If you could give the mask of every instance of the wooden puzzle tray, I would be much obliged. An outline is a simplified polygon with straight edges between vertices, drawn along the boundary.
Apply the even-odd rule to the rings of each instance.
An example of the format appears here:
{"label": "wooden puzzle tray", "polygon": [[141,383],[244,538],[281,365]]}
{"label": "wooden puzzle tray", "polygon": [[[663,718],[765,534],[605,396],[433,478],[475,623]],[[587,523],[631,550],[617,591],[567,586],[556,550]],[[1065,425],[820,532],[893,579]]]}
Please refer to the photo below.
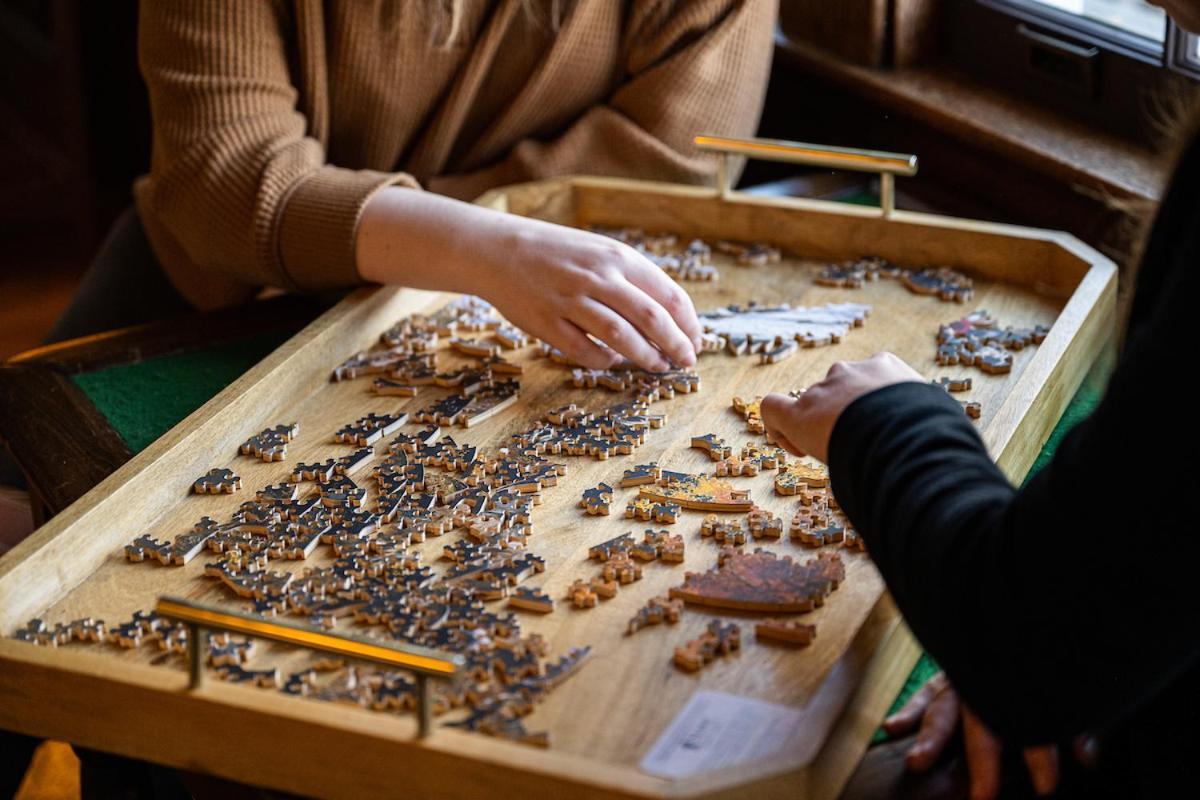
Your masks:
{"label": "wooden puzzle tray", "polygon": [[[701,390],[653,404],[667,419],[631,456],[546,456],[568,467],[532,514],[528,549],[545,560],[545,571],[532,578],[557,604],[549,615],[518,612],[522,633],[544,635],[551,658],[587,646],[590,656],[522,720],[527,728],[549,734],[547,749],[436,724],[432,736],[418,740],[414,713],[373,710],[212,680],[189,691],[185,659],[162,650],[76,643],[53,647],[0,638],[0,727],[312,796],[525,797],[835,797],[918,654],[866,554],[841,550],[847,577],[821,608],[797,619],[818,625],[816,641],[800,650],[756,640],[753,615],[688,605],[679,622],[625,635],[626,623],[649,599],[683,583],[683,572],[713,569],[720,547],[698,533],[705,514],[685,511],[673,526],[624,518],[622,511],[639,490],[615,488],[610,516],[590,516],[579,506],[582,492],[603,482],[616,487],[624,469],[655,460],[664,469],[712,475],[708,455],[688,446],[695,435],[714,434],[736,448],[754,439],[730,400],[803,387],[821,378],[832,363],[892,349],[930,379],[970,373],[981,415],[977,423],[990,450],[1011,479],[1021,479],[1111,331],[1117,272],[1108,259],[1063,233],[813,201],[722,195],[710,189],[611,179],[564,178],[490,192],[479,202],[498,209],[577,226],[633,227],[714,241],[770,242],[785,251],[781,263],[742,267],[718,254],[719,281],[684,283],[700,311],[753,301],[810,306],[849,302],[870,304],[869,318],[834,345],[803,349],[774,365],[749,355],[705,354],[700,361]],[[349,453],[332,432],[370,412],[415,411],[447,392],[433,389],[411,398],[373,395],[370,380],[330,381],[331,370],[406,315],[440,308],[450,297],[406,289],[363,289],[343,301],[0,560],[0,633],[9,638],[35,616],[53,624],[90,616],[119,623],[167,595],[244,610],[248,607],[203,573],[207,553],[180,567],[126,561],[124,547],[143,533],[169,539],[205,516],[226,517],[259,488],[286,478],[295,465]],[[714,690],[800,710],[800,726],[760,760],[684,777],[664,778],[638,766],[697,690]],[[598,406],[620,399],[603,388],[574,388],[569,369],[525,349],[509,357],[523,366],[519,402],[473,427],[446,429],[459,443],[492,446],[567,403]],[[631,530],[639,539],[646,528],[666,528],[687,542],[684,563],[646,562],[642,578],[590,609],[576,609],[564,598],[572,582],[596,574],[588,548]],[[997,375],[935,364],[937,328],[982,307],[1006,326],[1050,326],[1044,341],[1015,353],[1011,373]],[[820,264],[876,255],[906,267],[954,265],[974,277],[974,298],[963,304],[913,294],[897,281],[879,280],[858,289],[819,287],[813,279]],[[742,649],[692,673],[672,665],[675,648],[700,635],[714,618],[742,625]],[[301,427],[282,463],[237,456],[241,442],[267,427],[296,421]],[[789,520],[797,500],[772,492],[773,470],[730,480],[760,506]],[[189,495],[193,481],[213,467],[235,467],[246,488],[233,494]],[[305,652],[262,643],[250,663],[296,666],[312,656]],[[412,545],[426,564],[444,570],[438,555],[459,531]],[[784,537],[746,544],[803,560],[813,554]],[[323,545],[305,559],[270,566],[295,571],[333,561]]]}

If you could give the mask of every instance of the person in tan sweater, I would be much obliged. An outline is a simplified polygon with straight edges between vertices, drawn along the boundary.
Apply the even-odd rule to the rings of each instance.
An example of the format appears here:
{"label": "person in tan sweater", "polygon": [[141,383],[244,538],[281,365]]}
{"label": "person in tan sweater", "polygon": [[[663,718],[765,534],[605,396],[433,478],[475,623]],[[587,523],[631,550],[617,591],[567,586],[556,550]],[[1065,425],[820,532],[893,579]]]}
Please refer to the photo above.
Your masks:
{"label": "person in tan sweater", "polygon": [[152,248],[176,288],[195,306],[209,307],[247,299],[264,285],[308,292],[374,282],[479,293],[515,323],[591,367],[609,367],[623,355],[651,370],[694,363],[700,330],[689,298],[674,282],[632,249],[594,234],[493,212],[464,203],[494,186],[578,172],[694,183],[712,182],[716,161],[695,151],[690,140],[698,132],[751,136],[758,124],[771,57],[776,0],[453,0],[449,2],[192,1],[142,4],[139,55],[150,97],[154,131],[151,171],[135,184],[136,206]]}
{"label": "person in tan sweater", "polygon": [[[777,0],[432,0],[339,2],[315,0],[155,0],[141,5],[138,49],[153,118],[152,167],[134,186],[136,210],[119,220],[50,340],[57,340],[195,308],[213,308],[251,299],[263,286],[314,292],[373,282],[468,292],[484,296],[512,321],[588,366],[601,368],[626,357],[651,370],[694,363],[700,329],[689,298],[665,273],[628,247],[599,235],[483,209],[466,203],[491,187],[566,174],[601,174],[700,184],[713,182],[716,164],[691,146],[695,133],[750,136],[758,124],[771,58]],[[126,787],[106,786],[104,777],[143,780],[133,766],[90,768],[107,757],[80,753],[92,795],[113,797]],[[5,753],[0,786],[16,787],[35,740],[0,734]]]}

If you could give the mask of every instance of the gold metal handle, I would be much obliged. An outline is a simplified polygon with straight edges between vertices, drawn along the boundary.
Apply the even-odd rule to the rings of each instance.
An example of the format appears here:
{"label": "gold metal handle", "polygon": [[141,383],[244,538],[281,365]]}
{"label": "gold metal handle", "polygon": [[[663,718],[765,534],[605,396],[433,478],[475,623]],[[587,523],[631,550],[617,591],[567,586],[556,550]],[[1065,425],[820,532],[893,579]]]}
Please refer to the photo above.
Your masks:
{"label": "gold metal handle", "polygon": [[461,655],[443,652],[409,644],[380,641],[350,634],[334,634],[284,620],[268,620],[257,616],[198,603],[178,598],[163,597],[159,599],[156,610],[160,616],[188,625],[189,669],[189,688],[197,688],[203,680],[205,631],[211,630],[222,631],[262,638],[415,672],[419,718],[419,737],[427,736],[432,726],[432,700],[427,684],[427,678],[454,679],[466,661]]}
{"label": "gold metal handle", "polygon": [[830,146],[766,139],[742,139],[709,135],[694,136],[694,144],[702,151],[720,153],[717,187],[722,198],[729,198],[733,193],[729,179],[728,158],[732,155],[821,167],[878,173],[880,177],[880,204],[883,217],[889,217],[895,208],[894,179],[896,175],[911,176],[918,172],[918,159],[916,155]]}

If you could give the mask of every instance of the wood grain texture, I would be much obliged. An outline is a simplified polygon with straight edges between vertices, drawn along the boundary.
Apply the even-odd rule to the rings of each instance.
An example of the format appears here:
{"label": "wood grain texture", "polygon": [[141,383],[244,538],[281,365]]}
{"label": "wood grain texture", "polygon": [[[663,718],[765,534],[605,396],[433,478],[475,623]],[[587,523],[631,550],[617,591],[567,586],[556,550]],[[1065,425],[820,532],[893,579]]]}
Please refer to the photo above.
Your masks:
{"label": "wood grain texture", "polygon": [[899,68],[917,66],[932,60],[937,50],[937,25],[941,10],[942,0],[891,0],[891,11],[892,67]]}
{"label": "wood grain texture", "polygon": [[[742,652],[689,675],[670,666],[673,647],[697,636],[714,616],[751,623],[753,616],[688,608],[679,623],[624,636],[627,621],[649,599],[682,582],[682,572],[713,568],[718,548],[698,535],[703,514],[688,512],[669,530],[687,539],[685,564],[645,564],[643,577],[594,609],[577,611],[561,601],[552,614],[521,616],[523,630],[546,635],[554,655],[583,644],[593,647],[592,659],[533,712],[527,726],[552,734],[549,752],[442,729],[422,744],[410,742],[414,720],[220,685],[183,695],[183,666],[150,668],[145,653],[70,646],[53,651],[0,641],[0,724],[320,797],[360,796],[394,784],[396,774],[414,774],[412,790],[429,797],[473,797],[488,785],[514,795],[598,797],[651,796],[835,797],[917,655],[868,557],[846,551],[847,579],[823,608],[800,618],[819,627],[814,645],[799,651],[744,640]],[[656,459],[666,469],[710,472],[711,461],[689,445],[692,436],[714,432],[736,447],[751,439],[730,398],[798,388],[820,379],[833,362],[892,349],[931,379],[961,370],[933,365],[936,327],[980,306],[1010,325],[1055,324],[1043,345],[1017,353],[1013,371],[1005,376],[978,375],[967,398],[983,403],[982,434],[1011,475],[1018,478],[1097,350],[1110,319],[1114,266],[1062,234],[900,212],[886,221],[877,211],[827,203],[738,197],[722,203],[711,190],[580,177],[519,186],[481,198],[494,207],[574,224],[632,224],[713,239],[769,240],[806,256],[746,269],[722,259],[719,283],[686,286],[701,310],[753,299],[811,305],[850,300],[872,304],[870,319],[833,347],[806,349],[779,365],[760,366],[755,358],[708,354],[701,359],[702,390],[654,406],[669,418],[632,456],[604,461],[568,457],[569,472],[534,511],[530,549],[546,559],[546,572],[530,582],[559,600],[573,580],[595,575],[587,548],[646,523],[588,515],[577,506],[583,490],[603,482],[616,486],[623,468]],[[330,370],[402,315],[438,306],[446,297],[404,289],[361,290],[330,311],[0,561],[0,630],[7,633],[39,613],[51,623],[88,615],[119,621],[164,593],[225,604],[230,597],[202,573],[203,557],[179,569],[125,562],[120,548],[143,531],[166,537],[190,527],[202,514],[225,518],[247,495],[187,495],[196,474],[235,463],[248,489],[279,481],[299,461],[312,462],[349,451],[331,440],[334,429],[366,413],[417,409],[439,395],[429,390],[412,399],[372,395],[369,380],[329,383]],[[664,781],[636,771],[639,759],[697,688],[720,689],[805,709],[805,731],[775,759],[680,781]],[[815,286],[816,261],[873,252],[913,266],[929,262],[966,267],[977,276],[975,301],[965,306],[912,295],[896,281],[880,281],[858,291]],[[550,409],[572,402],[601,407],[618,396],[570,386],[569,371],[523,352],[522,401],[476,427],[451,432],[458,441],[493,445]],[[282,464],[235,458],[238,443],[264,427],[286,421],[302,425]],[[761,505],[787,519],[796,501],[771,493],[773,471],[733,480]],[[278,665],[283,672],[307,663],[308,656],[263,643],[249,666]],[[425,563],[435,564],[445,537],[418,545]],[[300,569],[331,560],[323,549],[306,560],[272,567]],[[805,555],[787,539],[764,545],[777,553]],[[189,716],[196,732],[169,729],[164,720]],[[638,493],[632,488],[614,490],[615,509]],[[232,733],[240,742],[234,754],[221,740]]]}
{"label": "wood grain texture", "polygon": [[120,436],[69,377],[48,366],[28,364],[20,366],[0,366],[0,439],[17,460],[31,487],[52,514],[64,509],[131,458],[130,450]]}
{"label": "wood grain texture", "polygon": [[842,0],[830,3],[825,0],[782,0],[780,4],[780,26],[789,37],[814,45],[835,56],[855,63],[876,67],[882,66],[885,58],[889,8],[889,0]]}

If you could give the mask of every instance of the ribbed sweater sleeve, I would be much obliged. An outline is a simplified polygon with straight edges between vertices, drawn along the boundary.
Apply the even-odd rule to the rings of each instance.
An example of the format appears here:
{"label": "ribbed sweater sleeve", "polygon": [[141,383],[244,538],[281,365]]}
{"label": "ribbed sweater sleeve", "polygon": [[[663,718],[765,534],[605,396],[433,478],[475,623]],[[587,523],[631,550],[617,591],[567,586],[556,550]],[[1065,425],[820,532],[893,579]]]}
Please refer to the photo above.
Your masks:
{"label": "ribbed sweater sleeve", "polygon": [[151,178],[138,202],[154,207],[146,229],[157,250],[182,250],[195,266],[228,274],[247,284],[313,290],[349,286],[360,282],[354,260],[354,239],[358,216],[372,193],[389,184],[417,186],[406,174],[345,169],[326,164],[323,144],[308,133],[306,119],[297,109],[298,93],[291,79],[286,31],[291,27],[289,5],[279,1],[219,2],[212,0],[176,0],[141,3],[138,57],[148,89],[154,125]]}
{"label": "ribbed sweater sleeve", "polygon": [[634,4],[622,47],[624,52],[620,81],[607,101],[593,106],[556,136],[521,139],[502,160],[480,170],[437,177],[429,181],[429,189],[467,200],[494,186],[569,174],[610,175],[695,184],[712,184],[716,170],[715,158],[698,153],[691,140],[699,132],[742,137],[754,135],[763,105],[771,63],[777,0],[651,0]]}
{"label": "ribbed sweater sleeve", "polygon": [[1063,439],[1052,461],[1018,490],[1013,488],[990,459],[977,432],[953,399],[932,384],[904,383],[878,390],[853,402],[838,419],[831,438],[829,460],[834,494],[858,530],[913,631],[977,713],[1006,740],[1027,744],[1059,740],[1084,731],[1103,732],[1130,718],[1200,659],[1200,597],[1194,576],[1200,550],[1191,503],[1200,475],[1194,458],[1200,439],[1185,411],[1175,406],[1169,376],[1178,374],[1179,344],[1189,338],[1200,253],[1200,206],[1193,205],[1171,237],[1172,249],[1142,271],[1162,286],[1154,298],[1139,297],[1144,311],[1097,410]]}

